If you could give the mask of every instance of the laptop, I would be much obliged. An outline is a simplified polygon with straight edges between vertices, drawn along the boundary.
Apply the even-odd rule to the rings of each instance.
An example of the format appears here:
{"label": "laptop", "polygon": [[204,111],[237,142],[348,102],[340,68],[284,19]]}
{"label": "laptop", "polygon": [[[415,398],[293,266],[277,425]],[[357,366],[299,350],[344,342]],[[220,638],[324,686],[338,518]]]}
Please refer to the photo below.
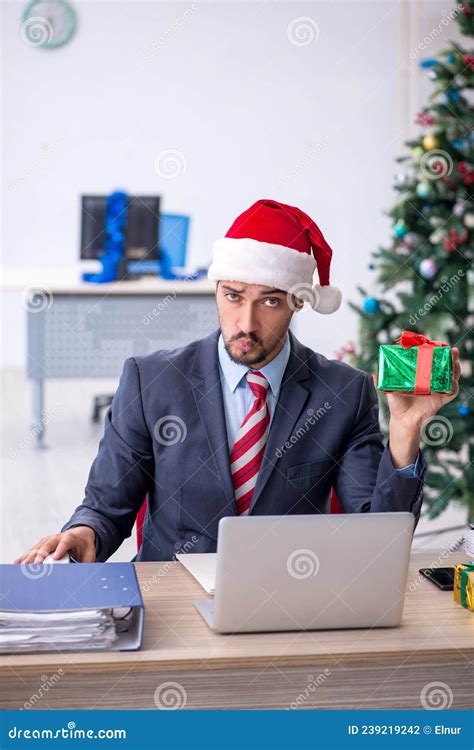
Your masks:
{"label": "laptop", "polygon": [[214,596],[210,599],[193,601],[195,607],[211,628],[222,633],[389,627],[398,626],[401,622],[415,518],[410,512],[352,514],[225,517],[219,521]]}

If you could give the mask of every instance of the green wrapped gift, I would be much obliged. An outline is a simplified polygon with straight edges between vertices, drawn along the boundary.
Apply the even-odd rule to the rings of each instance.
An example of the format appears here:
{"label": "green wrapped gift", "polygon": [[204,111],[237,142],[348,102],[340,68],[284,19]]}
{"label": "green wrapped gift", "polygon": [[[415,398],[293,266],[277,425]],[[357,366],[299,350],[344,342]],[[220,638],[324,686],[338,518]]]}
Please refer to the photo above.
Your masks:
{"label": "green wrapped gift", "polygon": [[424,336],[410,331],[406,331],[401,334],[397,344],[379,346],[379,352],[377,386],[379,390],[386,392],[397,392],[412,393],[416,395],[428,395],[432,393],[450,393],[452,389],[452,354],[451,347],[442,342],[432,341]]}

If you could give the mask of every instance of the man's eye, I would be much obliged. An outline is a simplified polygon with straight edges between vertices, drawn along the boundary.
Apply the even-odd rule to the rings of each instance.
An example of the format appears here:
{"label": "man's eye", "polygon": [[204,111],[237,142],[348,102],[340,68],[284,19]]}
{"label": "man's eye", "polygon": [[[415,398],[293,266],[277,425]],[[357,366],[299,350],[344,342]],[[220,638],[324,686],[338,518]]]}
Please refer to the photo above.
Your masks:
{"label": "man's eye", "polygon": [[280,301],[278,298],[268,298],[265,300],[265,304],[270,303],[266,306],[272,307],[277,307]]}
{"label": "man's eye", "polygon": [[239,298],[237,294],[235,293],[227,293],[226,296],[230,301],[235,301]]}

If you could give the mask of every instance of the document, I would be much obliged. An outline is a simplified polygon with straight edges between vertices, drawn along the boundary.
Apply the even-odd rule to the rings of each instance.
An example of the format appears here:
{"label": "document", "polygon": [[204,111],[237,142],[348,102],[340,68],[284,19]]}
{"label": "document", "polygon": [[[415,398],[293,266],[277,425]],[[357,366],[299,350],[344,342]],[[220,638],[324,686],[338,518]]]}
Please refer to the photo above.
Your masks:
{"label": "document", "polygon": [[176,558],[194,577],[207,593],[213,594],[215,586],[217,553],[190,553],[186,554],[177,554]]}
{"label": "document", "polygon": [[111,610],[93,610],[46,612],[36,613],[32,612],[26,613],[0,610],[0,652],[8,652],[13,649],[17,652],[75,649],[109,649],[117,638],[114,618]]}

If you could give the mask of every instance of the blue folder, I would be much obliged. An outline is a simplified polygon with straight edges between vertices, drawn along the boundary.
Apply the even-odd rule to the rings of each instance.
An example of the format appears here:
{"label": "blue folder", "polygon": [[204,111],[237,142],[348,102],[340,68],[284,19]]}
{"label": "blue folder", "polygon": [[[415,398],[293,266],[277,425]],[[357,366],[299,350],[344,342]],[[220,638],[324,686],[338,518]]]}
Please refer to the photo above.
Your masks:
{"label": "blue folder", "polygon": [[118,638],[111,647],[111,650],[137,650],[142,646],[144,615],[144,605],[133,563],[106,563],[50,564],[40,565],[0,564],[0,611],[26,612],[77,611],[86,609],[129,608],[130,612],[127,618],[129,626],[127,631],[118,634]]}

